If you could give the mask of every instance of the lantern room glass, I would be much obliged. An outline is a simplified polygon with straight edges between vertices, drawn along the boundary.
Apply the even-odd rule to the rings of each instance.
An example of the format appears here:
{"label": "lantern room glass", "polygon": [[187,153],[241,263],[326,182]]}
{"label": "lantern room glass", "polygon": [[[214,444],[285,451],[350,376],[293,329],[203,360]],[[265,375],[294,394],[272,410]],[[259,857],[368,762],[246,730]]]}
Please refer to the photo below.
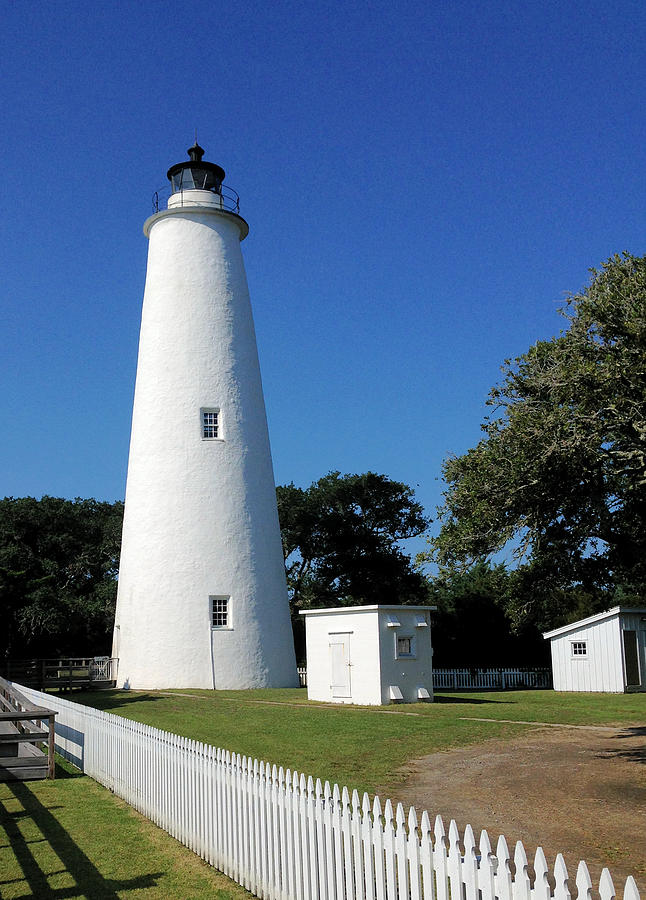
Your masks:
{"label": "lantern room glass", "polygon": [[217,177],[217,173],[209,169],[196,166],[188,166],[175,173],[171,177],[171,185],[173,193],[185,190],[207,190],[220,194],[221,180]]}

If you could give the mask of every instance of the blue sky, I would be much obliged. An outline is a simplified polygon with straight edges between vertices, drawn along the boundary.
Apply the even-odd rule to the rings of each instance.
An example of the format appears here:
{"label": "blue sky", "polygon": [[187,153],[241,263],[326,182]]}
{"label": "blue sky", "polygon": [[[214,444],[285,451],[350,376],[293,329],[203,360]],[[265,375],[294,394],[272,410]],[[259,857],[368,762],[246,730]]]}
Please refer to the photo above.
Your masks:
{"label": "blue sky", "polygon": [[147,244],[141,230],[155,189],[165,186],[168,166],[185,158],[196,129],[207,158],[223,166],[252,230],[243,247],[253,303],[277,483],[308,484],[331,470],[380,472],[411,484],[431,515],[441,494],[441,460],[478,442],[487,392],[499,377],[499,364],[562,328],[557,308],[588,281],[588,269],[617,251],[646,252],[646,219],[643,174],[646,169],[646,8],[642,2],[576,2],[296,3],[40,2],[3,4],[0,129],[4,167],[0,289],[2,316],[0,473],[4,495],[123,498]]}

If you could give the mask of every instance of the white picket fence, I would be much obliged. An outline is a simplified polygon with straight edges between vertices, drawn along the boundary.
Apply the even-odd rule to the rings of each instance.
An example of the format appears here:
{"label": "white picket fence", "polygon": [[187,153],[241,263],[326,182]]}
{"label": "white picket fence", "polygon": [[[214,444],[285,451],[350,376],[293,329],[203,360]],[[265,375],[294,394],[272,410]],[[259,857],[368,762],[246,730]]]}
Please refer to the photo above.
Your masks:
{"label": "white picket fence", "polygon": [[[440,816],[432,823],[427,811],[419,819],[412,807],[407,817],[402,806],[362,796],[298,773],[222,750],[54,696],[18,686],[29,698],[58,711],[56,748],[95,780],[103,784],[204,859],[257,896],[277,900],[499,900],[571,900],[566,864],[559,853],[552,873],[555,889],[550,888],[550,873],[542,849],[535,851],[533,884],[526,853],[519,841],[511,858],[505,838],[500,836],[494,853],[484,830],[477,845],[470,825],[461,838],[453,820],[447,834]],[[591,900],[593,887],[586,864],[580,861],[575,880],[577,900]],[[615,891],[610,873],[604,868],[599,885],[600,900],[614,900]],[[623,900],[640,900],[632,875],[624,887]]]}
{"label": "white picket fence", "polygon": [[465,690],[496,689],[500,690],[522,688],[550,688],[552,684],[552,674],[550,668],[464,668],[433,668],[433,686],[435,690]]}
{"label": "white picket fence", "polygon": [[[550,688],[552,684],[552,673],[550,668],[536,668],[532,669],[518,668],[433,668],[433,690],[467,690],[533,688]],[[307,667],[297,668],[301,688],[307,686]]]}

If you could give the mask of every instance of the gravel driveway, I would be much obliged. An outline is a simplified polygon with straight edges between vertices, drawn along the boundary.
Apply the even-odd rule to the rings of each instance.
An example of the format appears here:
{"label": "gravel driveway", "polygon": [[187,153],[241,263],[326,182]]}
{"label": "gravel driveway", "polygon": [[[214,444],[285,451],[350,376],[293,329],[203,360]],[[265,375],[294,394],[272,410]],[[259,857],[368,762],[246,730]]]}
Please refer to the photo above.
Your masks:
{"label": "gravel driveway", "polygon": [[570,890],[576,895],[574,881],[578,860],[586,859],[593,881],[597,885],[603,865],[610,869],[619,898],[622,894],[625,878],[632,873],[642,896],[646,898],[646,727],[608,728],[582,726],[533,728],[515,739],[487,741],[471,747],[438,752],[407,764],[403,782],[394,799],[444,818],[446,828],[453,817],[461,830],[470,822],[478,839],[480,830],[486,827],[493,845],[499,834],[504,834],[512,853],[515,840],[522,840],[531,863],[537,845],[543,846],[550,867],[559,851],[564,855],[570,877]]}

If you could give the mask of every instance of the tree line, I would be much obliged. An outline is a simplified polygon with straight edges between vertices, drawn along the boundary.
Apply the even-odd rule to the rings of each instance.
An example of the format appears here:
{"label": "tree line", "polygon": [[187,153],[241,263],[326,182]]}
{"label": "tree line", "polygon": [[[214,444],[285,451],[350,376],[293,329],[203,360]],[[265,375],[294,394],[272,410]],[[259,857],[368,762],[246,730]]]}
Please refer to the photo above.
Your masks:
{"label": "tree line", "polygon": [[[433,640],[436,665],[498,665],[543,662],[547,651],[540,632],[617,604],[643,603],[646,570],[646,257],[613,256],[591,275],[590,285],[567,301],[562,332],[550,341],[539,341],[515,361],[504,361],[502,381],[490,391],[482,441],[465,453],[444,462],[445,500],[438,510],[436,532],[414,562],[401,546],[403,541],[428,533],[431,523],[410,487],[375,473],[347,474],[332,471],[305,489],[289,484],[276,490],[298,657],[304,657],[301,608],[399,603],[435,605]],[[42,497],[0,500],[0,657],[88,655],[110,652],[124,504]],[[514,561],[508,566],[496,561],[502,552]]]}
{"label": "tree line", "polygon": [[[436,664],[502,665],[526,661],[526,640],[511,634],[502,599],[509,576],[504,566],[492,567],[483,562],[451,579],[430,579],[401,548],[400,542],[425,533],[430,523],[410,487],[374,473],[344,475],[333,471],[304,490],[292,484],[276,488],[297,659],[305,660],[304,622],[298,612],[306,608],[386,604],[436,605],[433,640]],[[0,591],[4,626],[0,631],[0,655],[9,658],[98,655],[110,653],[118,574],[123,504],[46,497],[40,498],[6,498],[0,501]]]}

